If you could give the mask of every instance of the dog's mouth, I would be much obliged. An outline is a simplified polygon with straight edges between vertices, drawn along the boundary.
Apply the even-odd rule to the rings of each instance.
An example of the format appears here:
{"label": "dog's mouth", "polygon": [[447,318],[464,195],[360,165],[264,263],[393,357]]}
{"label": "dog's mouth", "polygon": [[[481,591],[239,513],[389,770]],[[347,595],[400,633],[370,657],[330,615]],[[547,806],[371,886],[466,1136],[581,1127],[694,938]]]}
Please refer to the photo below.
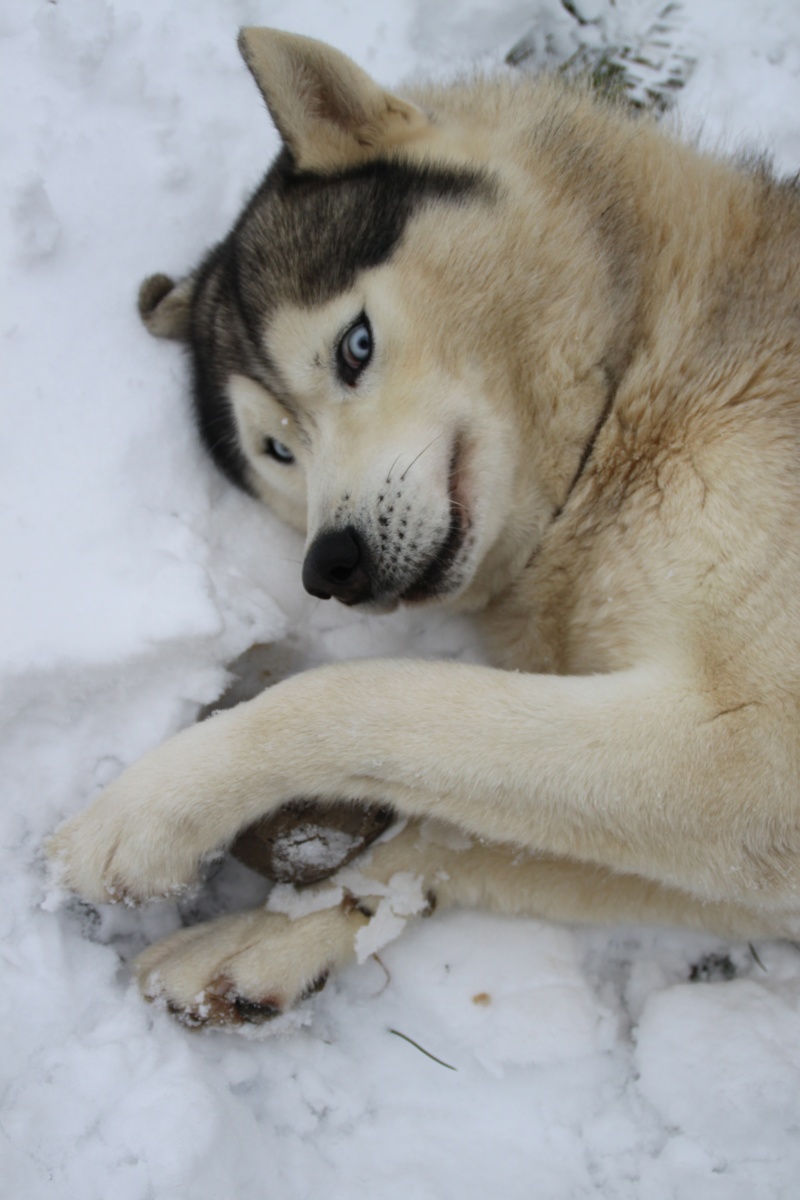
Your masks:
{"label": "dog's mouth", "polygon": [[[466,462],[468,455],[463,434],[453,439],[447,474],[447,508],[443,514],[440,500],[433,518],[440,540],[424,542],[425,548],[415,562],[412,556],[413,544],[404,552],[405,538],[412,544],[415,536],[411,529],[412,501],[400,500],[402,489],[395,496],[378,495],[379,507],[370,522],[368,534],[357,520],[323,529],[314,537],[307,551],[303,566],[303,583],[309,593],[321,599],[335,598],[347,606],[364,605],[374,612],[390,612],[399,604],[416,604],[453,594],[465,581],[464,563],[471,539],[472,517],[467,498]],[[424,529],[428,517],[418,510],[418,528]]]}
{"label": "dog's mouth", "polygon": [[450,460],[448,476],[448,489],[450,516],[448,530],[443,540],[428,559],[417,576],[398,598],[401,602],[411,604],[425,601],[452,591],[459,581],[452,578],[452,569],[458,557],[471,524],[470,513],[463,496],[464,474],[464,447],[462,435],[458,435],[454,442]]}

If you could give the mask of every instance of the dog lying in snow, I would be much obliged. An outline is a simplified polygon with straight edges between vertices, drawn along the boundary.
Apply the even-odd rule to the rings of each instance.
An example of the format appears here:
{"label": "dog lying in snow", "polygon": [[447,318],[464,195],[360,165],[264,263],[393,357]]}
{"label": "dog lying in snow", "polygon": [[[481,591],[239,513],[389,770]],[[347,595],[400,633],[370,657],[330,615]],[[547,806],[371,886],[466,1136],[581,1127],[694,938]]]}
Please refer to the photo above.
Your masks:
{"label": "dog lying in snow", "polygon": [[[307,672],[174,738],[127,771],[52,840],[67,885],[92,902],[162,896],[191,884],[201,863],[251,823],[297,796],[387,803],[409,821],[398,835],[375,845],[358,868],[359,891],[330,886],[331,905],[297,919],[263,910],[229,916],[170,936],[140,957],[140,983],[189,1023],[260,1021],[291,1005],[354,952],[357,938],[393,877],[414,878],[419,907],[468,904],[559,919],[682,923],[735,936],[798,935],[800,913],[800,191],[759,166],[736,166],[682,144],[652,124],[554,79],[496,78],[389,95],[339,52],[305,38],[250,28],[239,45],[284,142],[283,149],[228,237],[181,283],[157,275],[142,288],[142,310],[151,332],[188,342],[200,432],[223,472],[308,533],[302,580],[313,595],[384,612],[399,604],[448,603],[477,614],[497,667],[405,661],[358,661]],[[454,841],[431,817],[464,832]]]}

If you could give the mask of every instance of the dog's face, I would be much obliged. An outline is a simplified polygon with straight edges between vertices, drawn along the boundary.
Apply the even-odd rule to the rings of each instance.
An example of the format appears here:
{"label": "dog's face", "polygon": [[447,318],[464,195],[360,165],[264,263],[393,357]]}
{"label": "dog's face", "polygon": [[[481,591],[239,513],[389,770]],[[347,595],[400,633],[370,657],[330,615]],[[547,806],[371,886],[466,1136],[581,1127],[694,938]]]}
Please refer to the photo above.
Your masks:
{"label": "dog's face", "polygon": [[175,287],[162,276],[146,281],[140,296],[141,313],[152,332],[188,339],[192,353],[198,420],[207,445],[227,474],[308,535],[302,580],[313,595],[387,610],[399,603],[456,597],[467,592],[509,518],[513,504],[516,431],[497,405],[497,332],[475,287],[474,254],[463,256],[464,244],[480,248],[487,210],[497,202],[495,180],[459,158],[458,139],[448,139],[415,107],[382,92],[345,57],[304,39],[257,30],[243,34],[243,52],[285,140],[285,148],[232,232],[189,279]]}
{"label": "dog's face", "polygon": [[414,305],[403,304],[401,282],[414,272],[398,272],[397,265],[360,274],[352,288],[317,308],[282,307],[263,333],[266,355],[280,381],[280,396],[240,374],[231,378],[229,390],[238,435],[257,492],[276,508],[306,514],[308,543],[302,578],[311,594],[382,607],[460,592],[469,583],[494,532],[487,492],[502,463],[497,429],[488,418],[478,368],[457,370],[441,350],[434,303],[426,304],[418,286],[411,289]]}

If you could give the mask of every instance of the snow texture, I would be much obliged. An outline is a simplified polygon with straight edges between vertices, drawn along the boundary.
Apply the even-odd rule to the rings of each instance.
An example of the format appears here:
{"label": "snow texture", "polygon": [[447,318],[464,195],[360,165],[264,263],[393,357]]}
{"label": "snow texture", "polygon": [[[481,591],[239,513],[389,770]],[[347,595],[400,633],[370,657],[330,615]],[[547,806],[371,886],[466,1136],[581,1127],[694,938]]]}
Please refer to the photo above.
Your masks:
{"label": "snow texture", "polygon": [[311,867],[325,869],[332,869],[347,856],[359,840],[343,831],[328,829],[312,823],[304,823],[276,838],[273,850],[273,858],[287,874],[302,868]]}
{"label": "snow texture", "polygon": [[[263,1200],[445,1200],[498,1195],[504,1199],[743,1200],[796,1197],[800,1157],[800,952],[791,944],[731,945],[677,931],[569,929],[457,911],[414,923],[379,956],[341,973],[281,1037],[249,1043],[223,1034],[193,1035],[138,997],[126,964],[145,943],[204,916],[265,901],[266,883],[229,860],[199,895],[135,910],[68,905],[47,912],[41,844],[47,834],[143,752],[195,718],[227,685],[225,665],[255,642],[274,645],[273,677],[320,662],[374,653],[477,657],[468,626],[428,612],[374,619],[305,597],[299,583],[300,540],[218,477],[203,456],[190,420],[184,360],[174,346],[148,339],[134,314],[136,284],[149,271],[184,272],[228,226],[278,144],[234,45],[239,24],[273,24],[333,41],[391,86],[410,76],[498,62],[545,8],[542,0],[450,0],[438,6],[416,0],[160,0],[4,0],[0,16],[2,307],[2,626],[6,633],[0,653],[0,1030],[0,1191],[16,1200]],[[794,0],[693,0],[684,10],[683,47],[698,63],[678,102],[678,121],[711,146],[768,148],[785,171],[800,165],[800,10]],[[692,965],[711,953],[733,964],[732,981],[703,968],[689,984]],[[457,1069],[449,1071],[393,1030]],[[375,945],[391,932],[382,917]]]}

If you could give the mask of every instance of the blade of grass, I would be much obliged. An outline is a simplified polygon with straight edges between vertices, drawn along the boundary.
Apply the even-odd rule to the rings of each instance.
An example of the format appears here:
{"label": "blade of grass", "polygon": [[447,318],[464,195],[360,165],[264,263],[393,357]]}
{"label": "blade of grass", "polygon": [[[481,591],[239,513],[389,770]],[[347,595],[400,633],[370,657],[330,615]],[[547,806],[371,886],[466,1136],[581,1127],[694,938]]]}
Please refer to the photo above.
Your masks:
{"label": "blade of grass", "polygon": [[456,1067],[443,1061],[433,1054],[426,1050],[415,1041],[407,1035],[391,1027],[388,1032],[402,1039],[410,1044],[420,1051],[420,1052],[440,1065],[452,1071],[458,1071]]}

